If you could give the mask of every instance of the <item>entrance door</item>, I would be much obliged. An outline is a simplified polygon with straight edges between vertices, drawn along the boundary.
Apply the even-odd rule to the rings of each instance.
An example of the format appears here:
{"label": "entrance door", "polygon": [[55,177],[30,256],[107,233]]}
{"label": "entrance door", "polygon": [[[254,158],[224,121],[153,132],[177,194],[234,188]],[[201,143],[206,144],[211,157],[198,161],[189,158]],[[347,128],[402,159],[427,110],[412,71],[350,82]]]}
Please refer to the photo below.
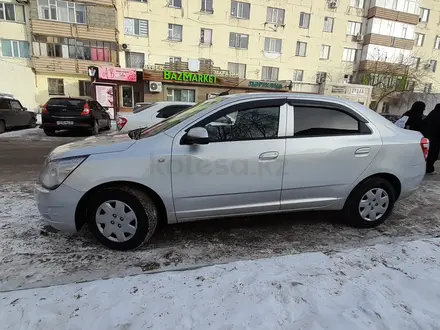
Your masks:
{"label": "entrance door", "polygon": [[[186,221],[190,219],[257,213],[262,213],[279,209],[285,148],[286,106],[286,98],[244,103],[223,109],[180,132],[174,139],[172,153],[172,182],[175,210],[178,221]],[[183,145],[181,139],[190,127],[206,127],[210,142],[206,145]]]}

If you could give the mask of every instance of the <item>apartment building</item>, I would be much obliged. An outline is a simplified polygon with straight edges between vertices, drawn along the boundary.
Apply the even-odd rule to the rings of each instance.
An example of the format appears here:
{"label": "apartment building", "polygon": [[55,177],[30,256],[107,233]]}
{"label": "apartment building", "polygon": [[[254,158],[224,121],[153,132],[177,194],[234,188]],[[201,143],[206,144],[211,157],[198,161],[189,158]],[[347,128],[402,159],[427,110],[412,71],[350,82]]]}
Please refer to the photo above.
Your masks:
{"label": "apartment building", "polygon": [[31,67],[30,58],[31,53],[30,49],[29,16],[29,6],[24,2],[19,2],[12,0],[2,0],[0,3],[0,93],[12,94],[19,98],[22,104],[29,109],[36,109],[38,105],[34,96],[36,92],[34,74]]}

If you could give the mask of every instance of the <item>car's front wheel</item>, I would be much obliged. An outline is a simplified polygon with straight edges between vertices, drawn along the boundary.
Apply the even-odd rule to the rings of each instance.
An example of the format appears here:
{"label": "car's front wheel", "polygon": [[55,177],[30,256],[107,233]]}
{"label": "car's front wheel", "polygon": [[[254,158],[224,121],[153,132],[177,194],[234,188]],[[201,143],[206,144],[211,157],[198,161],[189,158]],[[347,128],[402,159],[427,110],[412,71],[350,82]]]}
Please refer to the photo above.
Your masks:
{"label": "car's front wheel", "polygon": [[379,177],[372,177],[360,183],[352,192],[346,202],[344,209],[345,216],[347,220],[352,226],[360,228],[370,228],[375,227],[383,223],[390,215],[394,206],[396,195],[394,188],[386,179]]}
{"label": "car's front wheel", "polygon": [[148,241],[154,233],[158,222],[158,213],[155,205],[151,198],[143,192],[135,188],[124,186],[125,187],[106,188],[99,190],[91,197],[89,205],[87,209],[88,224],[92,233],[98,241],[110,249],[119,250],[131,250],[139,247]]}

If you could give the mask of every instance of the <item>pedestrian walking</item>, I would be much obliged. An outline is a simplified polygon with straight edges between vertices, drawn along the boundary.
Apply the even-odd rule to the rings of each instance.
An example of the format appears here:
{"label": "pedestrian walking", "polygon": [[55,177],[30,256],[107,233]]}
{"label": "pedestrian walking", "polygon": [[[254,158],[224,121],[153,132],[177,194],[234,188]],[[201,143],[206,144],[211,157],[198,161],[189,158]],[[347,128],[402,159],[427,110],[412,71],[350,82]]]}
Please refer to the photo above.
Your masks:
{"label": "pedestrian walking", "polygon": [[427,159],[426,174],[434,174],[435,170],[434,164],[438,158],[440,150],[440,104],[437,104],[434,108],[423,121],[422,128],[422,133],[425,137],[429,139],[429,151]]}
{"label": "pedestrian walking", "polygon": [[399,127],[407,129],[421,132],[422,129],[423,113],[426,107],[425,102],[417,101],[412,105],[411,109],[404,113],[400,119],[394,123]]}

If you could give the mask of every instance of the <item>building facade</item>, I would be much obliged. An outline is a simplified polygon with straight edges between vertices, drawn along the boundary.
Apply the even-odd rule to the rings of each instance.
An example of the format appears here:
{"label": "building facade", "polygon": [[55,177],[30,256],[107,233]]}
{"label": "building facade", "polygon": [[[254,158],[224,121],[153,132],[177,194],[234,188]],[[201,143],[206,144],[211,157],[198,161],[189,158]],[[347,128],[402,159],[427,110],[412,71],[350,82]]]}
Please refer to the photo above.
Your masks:
{"label": "building facade", "polygon": [[[383,95],[394,89],[434,93],[440,91],[440,74],[436,67],[440,50],[440,3],[433,0],[342,0],[304,1],[288,0],[80,0],[74,2],[53,0],[0,0],[0,37],[2,44],[0,63],[3,72],[14,73],[19,82],[0,85],[0,92],[12,93],[19,97],[30,97],[20,92],[23,84],[34,90],[35,98],[27,102],[41,105],[52,95],[96,95],[95,83],[112,86],[115,110],[129,110],[136,102],[150,100],[179,100],[198,101],[225,91],[236,92],[275,89],[309,93],[322,93],[330,90],[323,85],[358,83],[373,86],[373,99],[381,110],[386,99]],[[204,81],[188,82],[164,78],[163,71],[177,66],[180,71],[214,75],[227,84],[216,84]],[[136,71],[136,82],[91,77],[86,70],[90,67],[123,71],[125,69]],[[16,18],[12,19],[11,3]]]}

